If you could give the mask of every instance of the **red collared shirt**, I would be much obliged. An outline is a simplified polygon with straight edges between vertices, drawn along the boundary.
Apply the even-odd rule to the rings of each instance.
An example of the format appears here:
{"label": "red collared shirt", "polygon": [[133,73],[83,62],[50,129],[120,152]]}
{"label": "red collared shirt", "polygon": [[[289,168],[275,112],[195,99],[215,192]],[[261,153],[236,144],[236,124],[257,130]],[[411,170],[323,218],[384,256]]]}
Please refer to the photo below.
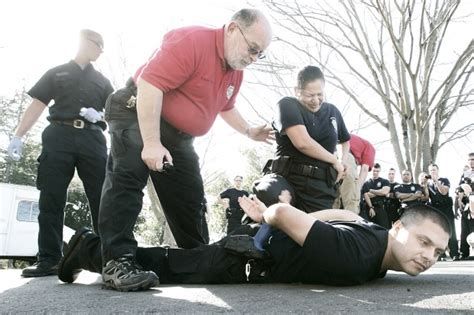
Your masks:
{"label": "red collared shirt", "polygon": [[224,28],[214,29],[197,26],[174,29],[165,35],[161,46],[153,55],[146,64],[139,68],[135,76],[135,82],[139,77],[156,87],[164,92],[162,111],[162,117],[176,128],[188,134],[195,136],[204,135],[211,127],[219,112],[232,109],[243,78],[243,71],[230,69],[226,65],[224,57]]}
{"label": "red collared shirt", "polygon": [[374,164],[375,154],[375,149],[371,143],[366,140],[355,135],[351,133],[350,144],[350,150],[354,157],[358,165],[365,164],[369,166],[369,171],[371,170]]}

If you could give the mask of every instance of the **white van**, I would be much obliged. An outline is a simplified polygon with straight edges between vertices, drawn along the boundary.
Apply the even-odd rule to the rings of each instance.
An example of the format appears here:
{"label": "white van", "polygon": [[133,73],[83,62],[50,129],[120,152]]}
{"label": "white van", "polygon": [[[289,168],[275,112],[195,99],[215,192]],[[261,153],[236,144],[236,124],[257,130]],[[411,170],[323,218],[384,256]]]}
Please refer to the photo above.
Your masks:
{"label": "white van", "polygon": [[[0,183],[0,259],[17,259],[31,261],[35,260],[38,249],[37,238],[39,229],[38,222],[39,206],[38,208],[39,192],[36,187],[12,184]],[[71,228],[64,226],[63,233],[63,238],[67,242],[75,232]]]}

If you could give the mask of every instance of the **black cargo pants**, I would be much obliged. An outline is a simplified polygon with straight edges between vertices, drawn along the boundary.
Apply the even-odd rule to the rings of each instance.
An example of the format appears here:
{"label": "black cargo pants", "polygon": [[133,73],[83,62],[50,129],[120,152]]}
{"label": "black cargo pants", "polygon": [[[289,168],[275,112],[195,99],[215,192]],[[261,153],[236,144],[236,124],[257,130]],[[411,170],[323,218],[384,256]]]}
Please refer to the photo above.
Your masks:
{"label": "black cargo pants", "polygon": [[40,191],[38,220],[39,226],[38,242],[39,252],[38,260],[53,264],[57,264],[62,256],[64,209],[67,198],[67,190],[76,169],[84,187],[90,206],[93,227],[97,232],[100,196],[104,179],[107,154],[106,140],[100,127],[79,129],[69,126],[52,123],[42,132],[42,151],[38,159],[37,187]]}
{"label": "black cargo pants", "polygon": [[173,169],[168,172],[151,172],[141,158],[141,153],[143,146],[138,124],[136,118],[129,120],[115,120],[109,121],[109,127],[111,138],[111,149],[107,164],[106,177],[103,188],[100,206],[99,225],[99,233],[102,240],[102,250],[104,262],[128,254],[136,254],[137,243],[133,235],[133,229],[142,207],[143,190],[147,183],[148,176],[150,175],[155,189],[160,200],[166,218],[178,246],[182,248],[193,248],[206,243],[203,231],[207,229],[207,223],[203,219],[204,189],[197,156],[193,146],[193,137],[180,132],[163,120],[161,122],[161,142],[169,151],[173,159]]}

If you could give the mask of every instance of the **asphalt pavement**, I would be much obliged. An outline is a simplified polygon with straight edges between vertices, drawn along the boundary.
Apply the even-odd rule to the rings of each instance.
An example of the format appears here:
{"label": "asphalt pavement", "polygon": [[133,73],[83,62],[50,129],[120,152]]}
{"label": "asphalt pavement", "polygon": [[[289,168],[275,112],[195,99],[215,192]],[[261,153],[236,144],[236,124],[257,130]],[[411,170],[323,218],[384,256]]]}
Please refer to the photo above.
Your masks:
{"label": "asphalt pavement", "polygon": [[70,313],[93,314],[106,314],[203,313],[323,313],[340,314],[344,313],[395,314],[474,314],[474,261],[461,261],[459,262],[439,262],[428,271],[416,277],[411,277],[399,272],[389,272],[386,277],[361,286],[345,287],[334,287],[318,285],[283,284],[199,285],[163,285],[144,292],[119,292],[102,288],[99,275],[83,271],[73,285],[60,282],[56,276],[37,278],[22,278],[20,269],[0,270],[0,314],[66,314]]}

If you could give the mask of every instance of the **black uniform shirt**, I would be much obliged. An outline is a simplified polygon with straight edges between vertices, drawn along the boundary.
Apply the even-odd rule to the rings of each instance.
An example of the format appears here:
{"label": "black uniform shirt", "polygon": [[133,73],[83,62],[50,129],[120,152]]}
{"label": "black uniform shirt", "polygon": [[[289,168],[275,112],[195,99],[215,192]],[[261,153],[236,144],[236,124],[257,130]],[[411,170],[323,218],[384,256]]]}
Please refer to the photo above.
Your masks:
{"label": "black uniform shirt", "polygon": [[385,276],[386,272],[381,272],[381,266],[388,242],[388,232],[385,228],[364,220],[347,222],[335,221],[329,222],[315,221],[302,247],[282,232],[277,229],[269,242],[265,247],[274,259],[274,263],[271,267],[270,274],[272,281],[279,282],[296,282],[333,285],[350,285],[359,284]]}
{"label": "black uniform shirt", "polygon": [[397,209],[400,207],[400,203],[397,198],[396,199],[394,192],[394,188],[400,183],[394,182],[390,183],[389,181],[390,185],[390,193],[393,198],[387,196],[385,201],[387,206],[392,209]]}
{"label": "black uniform shirt", "polygon": [[297,163],[313,165],[320,167],[329,167],[329,163],[323,162],[312,158],[308,156],[296,149],[289,138],[286,134],[285,129],[297,125],[304,125],[308,132],[309,136],[331,153],[335,152],[338,141],[342,143],[350,140],[350,135],[348,132],[341,114],[339,110],[334,105],[327,103],[323,103],[318,111],[313,113],[305,107],[294,97],[286,97],[279,101],[276,118],[273,124],[274,129],[277,131],[276,136],[277,147],[276,156],[289,156]]}
{"label": "black uniform shirt", "polygon": [[[422,189],[420,185],[415,183],[406,184],[402,183],[394,187],[394,194],[399,193],[410,194],[410,193],[414,194],[417,192],[422,192]],[[409,206],[419,203],[419,200],[405,201],[399,200]]]}
{"label": "black uniform shirt", "polygon": [[220,198],[228,198],[229,200],[229,207],[234,209],[238,209],[241,207],[240,206],[238,202],[238,198],[244,196],[249,196],[248,192],[244,190],[239,190],[235,188],[231,188],[226,190],[220,194]]}
{"label": "black uniform shirt", "polygon": [[[370,189],[379,190],[383,187],[388,186],[390,186],[390,182],[386,179],[380,177],[376,179],[371,178],[365,182],[362,188],[362,194],[363,194],[370,191]],[[381,203],[385,200],[385,196],[376,196],[372,198],[371,199],[372,204],[377,203]]]}
{"label": "black uniform shirt", "polygon": [[[442,195],[431,180],[429,181],[428,182],[428,188],[430,200],[430,204],[436,207],[437,206],[452,206],[452,200],[448,192],[446,195]],[[446,178],[440,178],[437,180],[442,181],[443,185],[450,187],[450,183],[448,179]]]}
{"label": "black uniform shirt", "polygon": [[107,97],[113,90],[110,81],[99,72],[90,64],[83,70],[75,61],[71,60],[70,62],[53,68],[47,71],[33,87],[27,92],[30,96],[39,100],[47,105],[54,99],[54,104],[49,107],[49,115],[48,120],[70,120],[80,118],[79,112],[82,107],[91,107],[99,111],[103,111]]}

